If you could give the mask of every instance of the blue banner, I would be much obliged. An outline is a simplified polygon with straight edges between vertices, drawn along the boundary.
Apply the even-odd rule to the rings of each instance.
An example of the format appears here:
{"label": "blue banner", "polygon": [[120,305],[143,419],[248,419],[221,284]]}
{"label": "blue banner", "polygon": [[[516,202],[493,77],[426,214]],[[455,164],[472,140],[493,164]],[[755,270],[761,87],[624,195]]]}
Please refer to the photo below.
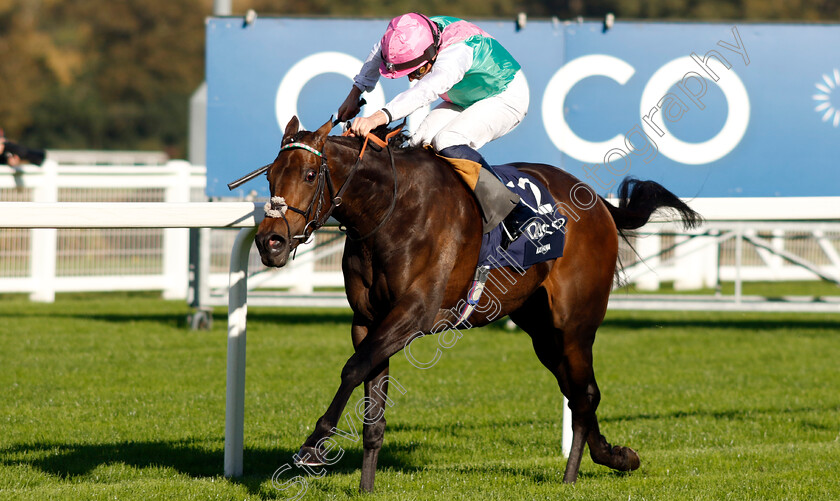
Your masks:
{"label": "blue banner", "polygon": [[[656,180],[682,197],[835,196],[840,192],[840,168],[836,160],[840,134],[840,25],[720,24],[618,22],[607,31],[601,23],[531,21],[519,32],[512,21],[478,21],[479,26],[499,40],[519,60],[529,85],[531,102],[528,116],[512,133],[481,148],[488,162],[498,164],[520,161],[545,163],[566,169],[604,195],[613,191],[626,175]],[[312,130],[326,122],[345,98],[362,63],[387,26],[387,20],[365,20],[260,18],[248,26],[239,18],[211,18],[207,24],[207,138],[208,196],[228,196],[226,183],[275,159],[284,127],[293,114],[299,116],[305,128]],[[393,81],[383,78],[375,91],[365,95],[368,104],[361,113],[370,114],[408,87],[408,79]],[[254,189],[266,197],[268,184],[261,179],[239,188],[238,195]],[[409,129],[418,125],[422,112],[409,118]]]}

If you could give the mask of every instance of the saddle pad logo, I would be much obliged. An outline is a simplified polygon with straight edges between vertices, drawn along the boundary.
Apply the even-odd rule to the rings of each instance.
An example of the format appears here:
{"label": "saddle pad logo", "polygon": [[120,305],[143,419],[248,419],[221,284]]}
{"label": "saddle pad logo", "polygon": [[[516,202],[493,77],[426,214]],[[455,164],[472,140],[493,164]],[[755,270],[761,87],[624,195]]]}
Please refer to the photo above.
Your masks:
{"label": "saddle pad logo", "polygon": [[534,211],[534,217],[525,223],[522,236],[511,244],[505,252],[499,247],[501,240],[501,232],[498,227],[484,236],[479,258],[479,265],[484,265],[492,269],[503,266],[516,266],[526,269],[534,264],[563,256],[567,218],[555,212],[555,202],[551,194],[538,180],[508,165],[494,167],[508,188],[520,195],[521,202]]}

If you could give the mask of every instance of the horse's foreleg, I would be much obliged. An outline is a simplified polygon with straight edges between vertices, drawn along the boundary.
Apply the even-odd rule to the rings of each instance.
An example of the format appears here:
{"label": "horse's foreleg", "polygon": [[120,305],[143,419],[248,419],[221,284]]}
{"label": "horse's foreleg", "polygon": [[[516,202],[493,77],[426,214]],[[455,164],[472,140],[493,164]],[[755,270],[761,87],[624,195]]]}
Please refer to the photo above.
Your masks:
{"label": "horse's foreleg", "polygon": [[[297,462],[315,466],[325,465],[323,453],[324,442],[336,432],[340,417],[354,389],[368,377],[373,367],[369,353],[360,346],[354,355],[349,358],[342,371],[340,385],[327,410],[317,421],[314,430],[304,443],[299,452]],[[349,421],[349,433],[356,435],[355,420],[351,417]]]}
{"label": "horse's foreleg", "polygon": [[374,371],[375,375],[365,382],[365,403],[363,437],[363,459],[360,486],[361,491],[369,492],[373,490],[379,451],[382,447],[386,426],[385,410],[387,398],[389,366],[387,361],[382,369]]}
{"label": "horse's foreleg", "polygon": [[[383,366],[378,367],[365,382],[365,396],[364,403],[365,409],[361,415],[363,420],[363,443],[364,451],[360,487],[361,491],[370,492],[374,489],[375,474],[379,452],[382,446],[386,424],[384,413],[386,408],[385,403],[393,406],[393,402],[387,402],[389,365],[387,361]],[[367,319],[360,316],[355,316],[351,332],[354,348],[358,346],[367,336],[369,328]],[[354,410],[359,415],[359,403]]]}
{"label": "horse's foreleg", "polygon": [[371,377],[372,372],[387,362],[390,357],[404,348],[407,341],[425,326],[432,325],[436,309],[430,314],[426,305],[441,303],[424,295],[407,295],[386,317],[375,330],[371,330],[365,338],[357,347],[356,351],[347,361],[342,371],[340,386],[326,412],[317,422],[313,433],[308,437],[300,451],[301,459],[307,454],[316,460],[310,464],[318,465],[325,463],[316,449],[319,443],[334,434],[342,413],[354,389],[364,381]]}

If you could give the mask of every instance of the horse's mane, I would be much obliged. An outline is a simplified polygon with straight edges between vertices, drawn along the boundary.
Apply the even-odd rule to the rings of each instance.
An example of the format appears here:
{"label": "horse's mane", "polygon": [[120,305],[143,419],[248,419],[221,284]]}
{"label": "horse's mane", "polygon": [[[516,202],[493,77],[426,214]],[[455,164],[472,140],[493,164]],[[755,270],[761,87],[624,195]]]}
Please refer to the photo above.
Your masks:
{"label": "horse's mane", "polygon": [[[422,150],[423,146],[410,146],[409,141],[410,137],[404,129],[395,136],[391,138],[390,143],[392,147],[399,151],[409,152],[417,150]],[[390,128],[387,127],[387,125],[379,127],[372,132],[383,141],[386,135],[403,126],[405,124],[401,124]]]}
{"label": "horse's mane", "polygon": [[[409,143],[410,136],[403,130],[389,140],[389,144],[395,152],[411,153],[426,150],[421,146],[410,146]],[[402,126],[402,123],[391,128],[386,125],[380,126],[370,132],[383,140],[390,133]],[[331,136],[331,139],[349,144],[357,143],[359,148],[364,140],[360,137]],[[302,134],[299,132],[292,138],[298,141],[298,136]]]}

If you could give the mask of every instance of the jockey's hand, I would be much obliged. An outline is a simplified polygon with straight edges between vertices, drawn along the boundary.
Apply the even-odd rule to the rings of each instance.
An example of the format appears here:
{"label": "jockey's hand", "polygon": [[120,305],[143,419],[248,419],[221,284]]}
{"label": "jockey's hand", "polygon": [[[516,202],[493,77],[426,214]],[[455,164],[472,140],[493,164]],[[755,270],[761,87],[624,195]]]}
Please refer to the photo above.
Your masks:
{"label": "jockey's hand", "polygon": [[11,167],[15,167],[21,164],[22,162],[19,156],[17,155],[11,154],[7,156],[6,161],[7,165]]}
{"label": "jockey's hand", "polygon": [[388,124],[387,116],[380,110],[368,117],[360,117],[353,120],[350,129],[351,133],[355,136],[364,137],[372,130],[379,126]]}
{"label": "jockey's hand", "polygon": [[[20,157],[16,155],[12,154],[6,154],[6,164],[11,167],[15,167],[20,165],[21,161]],[[5,143],[6,141],[4,136],[0,136],[0,155],[4,155],[5,147]]]}
{"label": "jockey's hand", "polygon": [[342,122],[349,120],[357,116],[360,111],[359,103],[360,103],[361,90],[354,85],[347,97],[338,110],[338,114],[337,119]]}

